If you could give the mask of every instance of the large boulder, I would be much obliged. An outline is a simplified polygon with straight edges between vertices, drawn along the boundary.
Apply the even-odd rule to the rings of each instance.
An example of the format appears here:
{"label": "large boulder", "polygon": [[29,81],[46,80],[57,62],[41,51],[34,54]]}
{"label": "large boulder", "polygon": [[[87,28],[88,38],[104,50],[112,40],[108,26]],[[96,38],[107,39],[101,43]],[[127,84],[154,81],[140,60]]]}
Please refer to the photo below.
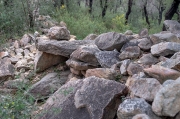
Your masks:
{"label": "large boulder", "polygon": [[93,66],[98,66],[99,64],[99,63],[96,57],[95,58],[95,53],[99,52],[100,51],[96,45],[83,45],[85,46],[81,46],[70,55],[71,58],[73,59],[80,60],[80,61],[88,63]]}
{"label": "large boulder", "polygon": [[118,57],[120,53],[118,51],[114,50],[115,51],[101,51],[96,53],[95,55],[98,61],[103,68],[109,68],[113,65],[120,61]]}
{"label": "large boulder", "polygon": [[179,23],[175,20],[165,20],[164,23],[163,23],[167,31],[169,31],[175,34],[176,35],[178,35],[176,36],[180,38],[180,23]]}
{"label": "large boulder", "polygon": [[121,96],[126,94],[127,90],[126,86],[114,81],[103,79],[95,77],[89,77],[82,80],[70,81],[68,82],[60,88],[48,99],[44,105],[43,104],[42,110],[38,119],[57,119],[59,118],[66,119],[111,119],[115,116],[117,108],[120,103]]}
{"label": "large boulder", "polygon": [[131,99],[127,99],[120,104],[117,112],[118,119],[132,119],[133,117],[134,116],[138,114],[145,114],[149,116],[150,118],[155,119],[160,119],[160,118],[156,116],[153,112],[151,108],[151,104],[150,106],[144,99],[138,98],[135,98]]}
{"label": "large boulder", "polygon": [[50,39],[61,40],[69,40],[70,38],[70,32],[66,29],[68,28],[64,27],[54,26],[55,27],[51,27],[48,31],[48,35]]}
{"label": "large boulder", "polygon": [[127,42],[126,36],[122,34],[114,32],[107,32],[109,33],[105,33],[100,35],[95,39],[95,43],[98,47],[98,48],[102,50],[106,50],[110,51],[116,49],[116,50],[120,50],[121,48],[124,44],[125,43]]}
{"label": "large boulder", "polygon": [[64,62],[68,59],[66,57],[58,55],[48,54],[50,53],[40,52],[41,51],[37,52],[34,62],[35,64],[35,71],[37,72],[41,72],[55,65],[57,65],[61,63],[66,63]]}
{"label": "large boulder", "polygon": [[45,76],[39,81],[31,86],[27,93],[31,94],[34,98],[38,99],[42,99],[47,97],[51,95],[49,94],[52,94],[62,86],[67,81],[69,73],[71,72],[69,71],[64,71],[58,74],[59,73],[50,73]]}
{"label": "large boulder", "polygon": [[176,79],[175,81],[168,85],[166,85],[160,89],[156,95],[152,105],[152,110],[153,108],[154,113],[160,116],[167,116],[174,117],[180,110],[180,90],[179,92],[180,88],[180,78]]}
{"label": "large boulder", "polygon": [[160,83],[157,79],[151,78],[142,78],[133,76],[133,77],[128,78],[128,80],[126,84],[129,88],[131,93],[131,96],[139,97],[144,99],[150,102],[152,102],[153,101],[156,94],[159,90],[162,87]]}
{"label": "large boulder", "polygon": [[179,76],[180,78],[180,72],[173,69],[166,68],[158,65],[153,65],[151,66],[153,67],[144,69],[145,73],[152,77],[157,79],[160,83],[162,83],[167,80],[169,79],[173,79],[174,80],[178,78]]}
{"label": "large boulder", "polygon": [[101,78],[109,79],[112,80],[116,80],[117,76],[120,75],[119,73],[112,69],[108,68],[95,68],[93,69],[88,69],[86,72],[85,78],[86,77],[95,76]]}
{"label": "large boulder", "polygon": [[7,58],[3,59],[0,59],[0,80],[4,80],[10,77],[13,77],[14,75],[14,67],[11,63],[11,61]]}
{"label": "large boulder", "polygon": [[38,46],[37,46],[39,51],[41,51],[52,54],[56,55],[60,55],[66,57],[71,57],[69,56],[73,53],[72,52],[76,50],[79,46],[89,44],[93,44],[95,43],[91,40],[80,40],[68,41],[64,41],[48,40],[39,40],[38,42]]}
{"label": "large boulder", "polygon": [[180,41],[177,37],[177,36],[172,33],[168,32],[159,32],[161,33],[157,33],[150,36],[151,40],[152,40],[153,44],[157,44],[161,42],[180,42]]}
{"label": "large boulder", "polygon": [[152,55],[157,56],[165,56],[172,55],[177,52],[180,52],[180,43],[170,42],[163,42],[152,46],[151,49],[151,51]]}

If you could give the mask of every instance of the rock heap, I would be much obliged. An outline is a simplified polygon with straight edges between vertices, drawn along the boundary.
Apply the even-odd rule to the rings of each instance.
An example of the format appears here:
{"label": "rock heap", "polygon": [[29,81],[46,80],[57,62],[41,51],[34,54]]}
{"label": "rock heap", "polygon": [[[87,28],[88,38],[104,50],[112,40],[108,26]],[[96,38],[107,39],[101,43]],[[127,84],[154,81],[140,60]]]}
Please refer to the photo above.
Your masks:
{"label": "rock heap", "polygon": [[24,75],[33,69],[37,73],[43,72],[54,65],[63,64],[67,66],[67,70],[56,73],[52,73],[48,74],[39,81],[33,84],[27,92],[33,95],[38,100],[44,98],[48,98],[46,102],[41,107],[38,114],[34,116],[39,119],[141,119],[178,119],[180,112],[180,49],[180,25],[177,21],[168,20],[164,22],[167,31],[149,35],[147,29],[143,29],[139,34],[133,34],[130,30],[123,34],[122,33],[112,32],[104,33],[99,35],[91,34],[83,40],[72,40],[72,37],[66,26],[52,26],[44,36],[27,34],[19,41],[14,42],[7,52],[1,52],[0,56],[1,60],[0,73],[0,80],[7,80],[3,83],[3,87],[10,89],[15,88],[12,84],[23,80],[22,75],[20,79],[13,78],[17,76],[17,72],[20,73],[24,72]]}

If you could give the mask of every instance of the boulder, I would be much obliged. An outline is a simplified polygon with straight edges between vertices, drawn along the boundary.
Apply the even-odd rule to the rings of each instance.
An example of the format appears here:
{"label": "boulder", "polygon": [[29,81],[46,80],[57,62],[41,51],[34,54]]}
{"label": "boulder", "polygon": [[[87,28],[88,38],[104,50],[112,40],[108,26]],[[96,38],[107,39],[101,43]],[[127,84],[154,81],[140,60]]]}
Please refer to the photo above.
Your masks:
{"label": "boulder", "polygon": [[66,29],[68,28],[64,27],[54,26],[55,27],[51,27],[48,32],[48,35],[50,39],[61,40],[69,40],[70,38],[70,32]]}
{"label": "boulder", "polygon": [[73,59],[80,60],[80,61],[88,63],[93,66],[98,66],[99,64],[99,63],[96,57],[95,58],[95,53],[101,52],[100,51],[97,47],[96,45],[83,45],[85,46],[81,46],[70,55],[71,58]]}
{"label": "boulder", "polygon": [[141,67],[139,64],[135,63],[130,63],[128,66],[127,71],[130,76],[135,75],[133,74],[137,74],[143,71],[142,65]]}
{"label": "boulder", "polygon": [[11,63],[11,61],[7,58],[3,59],[0,59],[0,80],[5,80],[10,77],[13,77],[14,75],[14,67]]}
{"label": "boulder", "polygon": [[[121,100],[121,96],[125,95],[127,93],[127,89],[125,85],[122,85],[122,84],[115,81],[103,79],[104,78],[99,78],[92,76],[94,77],[90,77],[83,80],[83,86],[78,90],[77,91],[74,98],[75,100],[75,104],[76,108],[80,109],[86,107],[89,112],[91,115],[91,119],[113,119],[115,115],[119,104],[120,104]],[[92,98],[89,98],[90,97]]]}
{"label": "boulder", "polygon": [[9,53],[7,52],[0,52],[0,59],[5,58],[3,57],[8,57],[9,55]]}
{"label": "boulder", "polygon": [[108,68],[97,68],[93,69],[88,69],[86,72],[85,78],[86,77],[95,76],[101,78],[113,80],[116,80],[117,76],[120,75],[119,73],[112,69]]}
{"label": "boulder", "polygon": [[64,62],[68,59],[66,57],[58,55],[55,55],[43,52],[37,52],[37,53],[34,60],[35,66],[35,68],[34,66],[36,72],[40,72],[45,70],[51,67],[52,66],[62,63],[66,63]]}
{"label": "boulder", "polygon": [[120,60],[129,59],[135,59],[139,57],[141,52],[139,47],[137,46],[129,46],[131,47],[127,47],[119,56]]}
{"label": "boulder", "polygon": [[159,62],[159,59],[155,57],[150,53],[148,54],[143,54],[143,55],[138,61],[138,63],[140,63],[144,65],[151,65],[155,64]]}
{"label": "boulder", "polygon": [[125,51],[125,49],[129,47],[138,46],[139,43],[137,39],[133,39],[128,41],[122,46],[122,47],[120,51],[121,52]]}
{"label": "boulder", "polygon": [[131,30],[127,30],[124,34],[125,35],[133,35],[133,32]]}
{"label": "boulder", "polygon": [[90,34],[83,39],[84,40],[93,40],[99,36],[95,34]]}
{"label": "boulder", "polygon": [[168,68],[178,70],[176,71],[180,71],[180,57],[176,59],[168,59],[164,62],[161,63],[161,66]]}
{"label": "boulder", "polygon": [[142,38],[144,39],[140,39],[138,40],[139,44],[138,45],[141,50],[145,51],[149,51],[150,50],[152,45],[153,45],[151,40],[147,38]]}
{"label": "boulder", "polygon": [[161,42],[179,42],[180,44],[180,41],[177,37],[177,36],[172,33],[168,32],[163,32],[165,31],[158,33],[157,33],[150,36],[150,38],[153,43],[153,44],[157,44]]}
{"label": "boulder", "polygon": [[22,46],[26,46],[27,44],[31,42],[32,38],[27,34],[25,34],[20,41],[20,45]]}
{"label": "boulder", "polygon": [[86,69],[96,68],[88,63],[83,62],[73,59],[69,59],[66,61],[66,65],[77,70],[88,70]]}
{"label": "boulder", "polygon": [[139,35],[140,38],[146,38],[150,35],[148,33],[148,29],[146,28],[142,28],[144,29],[140,30]]}
{"label": "boulder", "polygon": [[56,55],[60,55],[66,57],[70,57],[70,56],[74,50],[75,51],[79,46],[83,45],[87,45],[86,44],[88,45],[93,44],[95,43],[91,40],[80,40],[68,41],[64,41],[48,40],[40,40],[38,41],[38,45],[37,47],[39,51],[41,51],[52,54]]}
{"label": "boulder", "polygon": [[173,33],[178,37],[180,38],[180,23],[177,22],[179,21],[173,20],[165,20],[163,24],[164,24],[166,30],[171,32],[172,33]]}
{"label": "boulder", "polygon": [[144,72],[148,75],[152,77],[157,79],[160,83],[162,83],[167,80],[169,79],[173,79],[174,80],[178,78],[179,76],[180,78],[180,72],[176,71],[177,70],[167,68],[157,65],[153,65],[151,66],[153,67],[144,69]]}
{"label": "boulder", "polygon": [[140,98],[134,98],[132,99],[127,99],[122,102],[119,106],[117,113],[118,119],[132,119],[133,117],[134,116],[138,114],[145,114],[149,116],[150,118],[155,119],[160,119],[160,118],[156,116],[153,112],[151,108],[151,104],[150,106],[144,99]]}
{"label": "boulder", "polygon": [[169,85],[166,85],[160,89],[156,95],[152,105],[152,109],[154,113],[160,116],[167,116],[174,117],[180,110],[180,90],[179,92],[180,88],[180,78],[177,79]]}
{"label": "boulder", "polygon": [[157,56],[165,56],[172,55],[177,52],[180,52],[180,43],[170,42],[163,42],[152,46],[151,49],[151,51],[152,55]]}
{"label": "boulder", "polygon": [[139,97],[145,99],[147,101],[151,102],[153,101],[156,94],[159,90],[162,87],[160,83],[157,79],[151,78],[144,78],[134,77],[135,76],[128,78],[128,84],[125,84],[128,86],[131,93],[132,98],[133,97],[136,96],[134,97]]}
{"label": "boulder", "polygon": [[127,74],[127,69],[129,65],[131,62],[131,60],[129,59],[128,59],[121,61],[122,65],[121,63],[120,69],[120,73],[123,75],[127,75],[128,73]]}
{"label": "boulder", "polygon": [[96,53],[95,55],[98,61],[103,68],[109,68],[113,65],[120,61],[118,57],[119,56],[119,52],[115,50],[113,51],[101,51]]}
{"label": "boulder", "polygon": [[107,32],[109,33],[104,33],[100,35],[95,39],[95,43],[98,47],[98,48],[102,50],[106,50],[111,51],[115,49],[119,51],[123,45],[127,42],[126,36],[122,34],[114,32]]}
{"label": "boulder", "polygon": [[79,76],[80,75],[82,75],[81,70],[78,70],[74,68],[70,67],[70,69],[71,73],[72,73]]}
{"label": "boulder", "polygon": [[69,69],[68,71],[63,71],[59,73],[50,73],[45,76],[39,81],[31,86],[28,91],[27,93],[31,94],[35,99],[41,99],[46,98],[52,94],[56,91],[67,81],[69,73],[70,73]]}
{"label": "boulder", "polygon": [[[71,81],[68,82],[57,90],[46,102],[42,107],[43,110],[41,112],[37,118],[40,119],[56,119],[60,117],[60,118],[65,119],[98,119],[104,118],[106,119],[110,119],[114,117],[117,109],[117,107],[115,106],[119,105],[121,96],[126,94],[127,90],[126,86],[123,85],[114,81],[99,78],[95,77],[88,77],[83,80],[79,80]],[[107,93],[103,92],[106,91]],[[116,103],[111,103],[114,102]]]}

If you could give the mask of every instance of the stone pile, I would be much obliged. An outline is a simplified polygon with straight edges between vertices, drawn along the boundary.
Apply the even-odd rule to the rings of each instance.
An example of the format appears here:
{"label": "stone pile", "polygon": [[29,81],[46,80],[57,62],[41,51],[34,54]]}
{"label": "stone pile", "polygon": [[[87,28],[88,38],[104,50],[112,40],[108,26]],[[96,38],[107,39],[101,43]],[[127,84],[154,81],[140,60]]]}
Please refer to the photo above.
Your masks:
{"label": "stone pile", "polygon": [[[1,52],[0,79],[5,80],[9,78],[13,79],[13,76],[18,72],[26,72],[33,69],[31,68],[32,63],[35,73],[43,72],[53,66],[63,63],[69,67],[68,70],[57,73],[52,73],[48,74],[38,82],[33,84],[27,92],[32,94],[38,101],[38,99],[49,98],[41,107],[42,108],[36,116],[39,119],[94,119],[169,119],[167,118],[178,119],[180,114],[180,52],[180,24],[176,21],[168,20],[164,22],[167,31],[149,35],[147,29],[141,30],[139,34],[133,34],[130,30],[125,33],[109,32],[98,35],[92,34],[88,35],[84,40],[69,40],[73,37],[65,26],[54,26],[47,30],[46,36],[35,35],[37,36],[25,35],[20,41],[15,41],[13,47],[9,48],[9,52]],[[5,87],[10,87],[14,80],[9,80],[3,83]]]}

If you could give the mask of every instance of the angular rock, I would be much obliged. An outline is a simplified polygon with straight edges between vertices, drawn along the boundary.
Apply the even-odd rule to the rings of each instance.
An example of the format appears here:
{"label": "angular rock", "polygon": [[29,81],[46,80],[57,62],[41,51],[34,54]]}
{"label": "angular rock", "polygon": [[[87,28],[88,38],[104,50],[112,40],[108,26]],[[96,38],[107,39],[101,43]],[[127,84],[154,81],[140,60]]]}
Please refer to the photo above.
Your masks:
{"label": "angular rock", "polygon": [[163,42],[152,46],[151,49],[151,51],[152,55],[157,56],[163,56],[172,55],[177,52],[180,52],[180,43],[170,42]]}
{"label": "angular rock", "polygon": [[178,70],[176,71],[180,71],[180,57],[176,59],[168,59],[164,62],[161,63],[161,66],[168,68]]}
{"label": "angular rock", "polygon": [[125,35],[133,35],[133,32],[131,30],[127,30],[124,34]]}
{"label": "angular rock", "polygon": [[131,60],[129,59],[125,59],[127,60],[123,60],[121,66],[120,67],[120,71],[122,75],[127,75],[128,73],[127,74],[127,69],[129,65],[131,62]]}
{"label": "angular rock", "polygon": [[13,77],[14,75],[14,66],[12,65],[10,60],[6,58],[5,59],[1,59],[0,62],[0,80],[4,80],[10,77]]}
{"label": "angular rock", "polygon": [[70,67],[70,70],[73,74],[78,75],[82,75],[81,72],[81,70],[78,70]]}
{"label": "angular rock", "polygon": [[28,80],[24,79],[16,79],[14,80],[9,80],[5,82],[4,83],[3,87],[10,89],[17,89],[21,87],[22,88],[26,88],[22,86],[24,85],[22,84],[24,84],[28,82]]}
{"label": "angular rock", "polygon": [[129,78],[127,82],[129,83],[127,84],[125,84],[129,87],[131,94],[131,96],[139,97],[144,99],[150,102],[152,102],[153,101],[156,94],[160,89],[162,87],[160,83],[157,79],[151,78],[144,78],[132,77],[130,78]]}
{"label": "angular rock", "polygon": [[20,45],[22,46],[26,46],[30,41],[31,43],[32,38],[27,34],[25,34],[20,41]]}
{"label": "angular rock", "polygon": [[102,50],[106,50],[111,51],[115,49],[119,51],[123,45],[127,42],[126,36],[122,34],[114,32],[107,32],[109,33],[104,33],[100,35],[95,39],[95,43],[98,47],[98,48]]}
{"label": "angular rock", "polygon": [[131,40],[125,43],[121,49],[120,52],[123,52],[126,48],[134,46],[138,46],[139,43],[137,39],[132,39],[134,40]]}
{"label": "angular rock", "polygon": [[162,86],[166,86],[171,84],[176,80],[166,80],[162,85]]}
{"label": "angular rock", "polygon": [[118,57],[119,56],[119,52],[115,50],[113,51],[101,51],[96,53],[95,55],[98,61],[103,68],[109,68],[113,65],[120,61]]}
{"label": "angular rock", "polygon": [[152,45],[153,45],[151,40],[147,38],[145,38],[137,40],[139,41],[139,44],[138,45],[141,50],[145,51],[149,51],[150,50]]}
{"label": "angular rock", "polygon": [[69,42],[71,41],[64,41],[48,40],[39,40],[38,43],[38,50],[41,51],[52,54],[57,55],[65,56],[66,57],[71,57],[69,56],[73,53],[72,52],[76,50],[79,46],[84,45],[94,44],[95,43],[91,40],[76,40]]}
{"label": "angular rock", "polygon": [[180,78],[180,72],[177,71],[172,69],[167,68],[157,65],[152,65],[152,67],[150,68],[144,69],[144,72],[150,76],[157,79],[160,83],[162,83],[167,80],[169,79],[173,79],[174,80],[178,78],[179,76]]}
{"label": "angular rock", "polygon": [[95,58],[95,53],[101,52],[100,51],[97,47],[96,45],[83,45],[85,46],[81,46],[70,55],[71,58],[73,59],[80,60],[80,61],[88,63],[93,66],[98,66],[99,64],[99,63],[96,57]]}
{"label": "angular rock", "polygon": [[134,98],[132,99],[127,99],[120,104],[117,112],[118,119],[132,119],[132,117],[138,114],[145,114],[149,116],[150,118],[155,119],[161,119],[155,115],[152,110],[150,105],[143,99],[139,98]]}
{"label": "angular rock", "polygon": [[177,79],[169,85],[167,85],[161,88],[156,95],[152,105],[152,110],[153,108],[154,113],[160,116],[167,116],[174,117],[180,110],[180,90],[179,92],[180,88],[180,78]]}
{"label": "angular rock", "polygon": [[34,98],[38,99],[42,99],[47,97],[51,95],[49,94],[53,94],[56,91],[67,81],[69,73],[70,73],[69,69],[68,71],[64,71],[59,73],[60,74],[56,73],[50,73],[45,76],[39,81],[31,86],[27,93],[30,93]]}
{"label": "angular rock", "polygon": [[[76,108],[80,109],[81,108],[86,107],[89,112],[91,115],[91,119],[113,119],[116,113],[118,106],[122,100],[119,98],[127,93],[127,89],[125,85],[122,85],[122,84],[115,81],[103,79],[104,78],[99,78],[92,76],[94,77],[90,77],[83,80],[83,86],[78,90],[77,91],[74,98],[75,100],[75,104]],[[89,98],[90,97],[92,98]],[[112,103],[113,102],[115,103]]]}
{"label": "angular rock", "polygon": [[94,68],[96,67],[92,66],[88,63],[83,62],[73,59],[69,59],[66,61],[66,65],[77,70],[86,70],[89,69]]}
{"label": "angular rock", "polygon": [[19,60],[19,58],[17,57],[11,57],[10,59],[12,64],[16,64]]}
{"label": "angular rock", "polygon": [[0,52],[0,59],[4,58],[5,57],[9,56],[9,53],[7,52]]}
{"label": "angular rock", "polygon": [[165,20],[164,23],[163,23],[167,31],[171,31],[169,32],[176,34],[176,36],[180,38],[180,23],[179,23],[175,20]]}
{"label": "angular rock", "polygon": [[22,59],[20,60],[15,64],[15,68],[18,70],[20,70],[22,68],[29,69],[29,66],[27,66],[27,62],[28,63],[26,59]]}
{"label": "angular rock", "polygon": [[68,28],[64,27],[54,26],[55,27],[51,27],[48,32],[48,35],[50,39],[61,40],[69,40],[70,38],[70,32],[66,29]]}
{"label": "angular rock", "polygon": [[142,38],[147,38],[149,36],[148,31],[148,30],[149,29],[146,28],[142,29],[139,33],[139,37]]}
{"label": "angular rock", "polygon": [[155,64],[159,62],[159,59],[155,57],[150,53],[149,54],[145,54],[138,60],[138,64],[139,63],[146,65],[151,65]]}
{"label": "angular rock", "polygon": [[134,63],[130,63],[128,66],[127,71],[130,76],[133,76],[131,75],[137,74],[143,71],[142,65],[141,67],[139,64]]}
{"label": "angular rock", "polygon": [[95,76],[101,78],[113,80],[116,80],[117,76],[120,75],[119,73],[112,69],[108,68],[97,68],[93,69],[88,69],[86,72],[85,78],[86,77]]}
{"label": "angular rock", "polygon": [[150,36],[151,40],[153,43],[153,44],[157,44],[161,42],[179,42],[180,44],[180,41],[177,37],[177,36],[172,33],[168,32],[159,32],[161,33],[154,34]]}
{"label": "angular rock", "polygon": [[95,34],[90,34],[83,39],[84,40],[93,40],[99,36]]}
{"label": "angular rock", "polygon": [[56,55],[51,54],[43,52],[38,52],[35,57],[35,61],[34,59],[35,65],[35,71],[38,72],[44,71],[44,70],[49,68],[54,65],[56,65],[62,63],[66,63],[64,62],[68,59],[67,58],[62,56]]}
{"label": "angular rock", "polygon": [[135,115],[132,119],[153,119],[148,116],[149,115],[144,114],[139,114]]}
{"label": "angular rock", "polygon": [[119,56],[120,60],[129,59],[135,59],[139,57],[141,52],[140,53],[140,48],[136,46],[129,46],[131,47],[127,47]]}

